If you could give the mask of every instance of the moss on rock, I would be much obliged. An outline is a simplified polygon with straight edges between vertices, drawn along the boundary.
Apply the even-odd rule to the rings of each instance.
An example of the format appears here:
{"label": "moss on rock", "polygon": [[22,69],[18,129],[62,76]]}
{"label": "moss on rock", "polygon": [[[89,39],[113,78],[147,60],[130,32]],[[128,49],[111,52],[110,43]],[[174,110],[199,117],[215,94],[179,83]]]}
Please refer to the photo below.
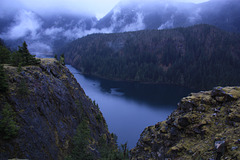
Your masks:
{"label": "moss on rock", "polygon": [[210,91],[189,94],[191,95],[182,99],[178,105],[178,108],[170,115],[166,121],[160,122],[151,128],[158,128],[158,130],[146,128],[141,135],[136,147],[131,150],[132,159],[155,159],[164,160],[168,158],[171,159],[234,159],[240,159],[240,141],[239,137],[240,133],[240,113],[239,109],[240,103],[240,87],[217,87]]}

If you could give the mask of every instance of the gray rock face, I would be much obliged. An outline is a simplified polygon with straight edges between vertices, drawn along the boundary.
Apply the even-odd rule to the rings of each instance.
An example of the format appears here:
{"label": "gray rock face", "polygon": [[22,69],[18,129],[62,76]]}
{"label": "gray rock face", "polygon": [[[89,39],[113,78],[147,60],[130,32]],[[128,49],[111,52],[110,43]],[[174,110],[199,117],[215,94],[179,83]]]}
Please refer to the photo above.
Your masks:
{"label": "gray rock face", "polygon": [[[16,119],[20,129],[16,138],[9,140],[0,139],[0,159],[16,158],[33,159],[63,159],[71,151],[72,139],[76,132],[76,128],[83,119],[87,119],[92,139],[91,146],[91,150],[95,155],[99,154],[96,148],[96,143],[101,135],[106,135],[108,141],[110,142],[110,135],[106,126],[106,123],[99,109],[85,94],[83,90],[74,77],[66,67],[58,64],[58,62],[52,59],[42,59],[41,65],[24,67],[22,72],[18,73],[16,67],[6,66],[5,68],[9,78],[10,92],[6,95],[0,95],[1,105],[0,103],[1,109],[6,102],[10,104],[16,113]],[[100,121],[96,119],[97,114],[101,116],[102,120]]]}
{"label": "gray rock face", "polygon": [[166,121],[160,122],[153,126],[147,127],[142,133],[136,147],[131,150],[131,159],[134,160],[139,159],[146,160],[150,159],[155,160],[161,160],[172,159],[176,160],[191,159],[213,159],[217,160],[224,159],[240,159],[240,141],[239,137],[240,133],[240,113],[239,109],[240,103],[240,87],[218,87],[210,91],[189,94],[191,95],[182,99],[179,104],[177,109],[170,115]]}

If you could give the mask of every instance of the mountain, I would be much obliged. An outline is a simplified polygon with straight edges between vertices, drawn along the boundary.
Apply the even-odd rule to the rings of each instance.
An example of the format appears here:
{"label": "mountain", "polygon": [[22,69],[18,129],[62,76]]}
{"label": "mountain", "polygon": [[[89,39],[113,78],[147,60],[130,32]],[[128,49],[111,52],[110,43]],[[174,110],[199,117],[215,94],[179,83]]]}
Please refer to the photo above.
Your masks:
{"label": "mountain", "polygon": [[114,32],[118,32],[133,31],[147,29],[163,29],[180,27],[184,27],[199,24],[207,24],[214,25],[227,31],[240,32],[240,4],[235,0],[211,0],[207,2],[197,4],[191,3],[177,2],[164,0],[160,1],[153,0],[149,1],[136,1],[128,2],[130,1],[122,1],[117,5],[104,17],[96,24],[96,28],[102,29],[105,28],[111,28]]}
{"label": "mountain", "polygon": [[69,42],[79,37],[84,36],[86,31],[91,29],[95,24],[97,20],[94,16],[84,15],[61,14],[47,15],[40,15],[37,13],[30,10],[19,10],[12,14],[6,16],[0,17],[0,36],[6,43],[10,47],[14,50],[25,40],[29,45],[29,50],[33,53],[38,55],[39,57],[52,55],[55,50]]}
{"label": "mountain", "polygon": [[109,34],[93,34],[74,41],[60,51],[65,53],[66,62],[79,69],[85,74],[90,74],[110,79],[131,81],[135,81],[155,83],[165,83],[185,86],[190,88],[201,89],[208,89],[220,85],[239,85],[240,76],[239,66],[240,68],[240,34],[234,33],[228,33],[213,26],[205,25],[197,25],[186,28],[180,28],[165,30],[149,30],[132,32]]}
{"label": "mountain", "polygon": [[122,0],[105,16],[99,20],[93,15],[84,15],[86,14],[77,15],[69,13],[39,14],[31,10],[18,10],[14,12],[5,13],[0,16],[0,38],[4,39],[7,45],[14,50],[25,40],[29,45],[30,52],[40,57],[46,57],[53,56],[53,53],[62,54],[57,52],[57,50],[66,44],[78,38],[95,33],[113,33],[133,31],[158,29],[159,30],[180,27],[185,27],[200,24],[210,24],[227,31],[236,32],[240,32],[240,5],[237,0],[211,0],[207,2],[197,4],[163,0],[159,1],[155,0],[145,1],[137,0],[129,2],[129,1]]}
{"label": "mountain", "polygon": [[224,159],[240,159],[240,141],[239,137],[240,131],[240,115],[239,111],[240,97],[240,87],[217,87],[213,89],[214,90],[190,94],[188,97],[183,98],[178,105],[178,108],[168,117],[166,121],[160,122],[155,125],[145,128],[141,135],[139,140],[136,145],[136,147],[131,150],[131,160],[140,159],[150,159],[161,160],[172,159],[176,160],[187,159],[213,159],[217,160]]}
{"label": "mountain", "polygon": [[[105,120],[96,103],[86,96],[84,91],[73,76],[65,66],[63,66],[57,61],[53,59],[41,59],[41,65],[30,65],[23,67],[19,72],[19,67],[15,67],[8,65],[0,66],[0,73],[1,87],[5,79],[9,90],[7,91],[0,90],[0,152],[0,159],[10,159],[14,158],[29,159],[57,159],[61,160],[66,158],[71,159],[71,157],[77,159],[81,156],[90,156],[96,159],[100,157],[104,158],[105,155],[117,148],[113,139],[113,135],[110,134]],[[7,76],[3,77],[3,70]]]}
{"label": "mountain", "polygon": [[121,1],[118,5],[114,7],[111,11],[96,24],[96,27],[101,29],[104,28],[113,28],[113,32],[118,32],[133,31],[147,29],[157,29],[172,28],[180,26],[186,26],[190,24],[187,19],[190,13],[187,12],[192,12],[197,9],[197,5],[190,3],[178,3],[170,1],[135,1],[131,2]]}

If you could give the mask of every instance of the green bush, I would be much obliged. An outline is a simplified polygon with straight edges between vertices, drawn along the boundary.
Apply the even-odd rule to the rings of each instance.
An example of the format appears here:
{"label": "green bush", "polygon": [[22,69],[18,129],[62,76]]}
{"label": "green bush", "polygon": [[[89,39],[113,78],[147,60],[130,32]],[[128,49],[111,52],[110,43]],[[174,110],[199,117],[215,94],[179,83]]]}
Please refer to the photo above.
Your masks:
{"label": "green bush", "polygon": [[1,137],[6,140],[12,139],[13,138],[17,136],[19,128],[17,125],[17,123],[15,119],[16,119],[16,115],[15,112],[14,112],[9,104],[5,104],[5,105],[2,110],[0,114],[1,115],[0,118],[1,116],[0,123],[0,129]]}
{"label": "green bush", "polygon": [[97,114],[96,117],[95,117],[98,122],[101,122],[102,120],[102,116],[99,114]]}
{"label": "green bush", "polygon": [[112,136],[112,140],[114,140],[114,143],[107,143],[106,136],[101,136],[98,142],[98,151],[100,152],[101,160],[128,160],[129,158],[129,152],[127,147],[127,143],[126,142],[123,146],[122,144],[120,149],[119,147],[118,149],[117,144],[117,137],[116,135],[112,133],[111,136]]}
{"label": "green bush", "polygon": [[90,152],[88,148],[90,137],[90,132],[87,121],[85,120],[83,120],[79,125],[77,128],[77,131],[73,139],[73,147],[74,145],[71,155],[66,158],[68,160],[93,160],[94,158],[94,157],[91,152]]}

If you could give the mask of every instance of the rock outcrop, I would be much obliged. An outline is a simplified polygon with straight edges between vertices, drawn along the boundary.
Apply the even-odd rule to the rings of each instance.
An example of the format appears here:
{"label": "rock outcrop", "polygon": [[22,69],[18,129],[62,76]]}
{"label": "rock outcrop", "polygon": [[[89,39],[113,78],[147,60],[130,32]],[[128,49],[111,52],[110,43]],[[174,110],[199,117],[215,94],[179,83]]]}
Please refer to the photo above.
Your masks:
{"label": "rock outcrop", "polygon": [[153,126],[147,127],[142,133],[136,147],[131,150],[131,159],[146,160],[152,159],[156,160],[177,159],[181,160],[186,159],[214,159],[218,160],[223,159],[240,159],[240,116],[240,87],[217,87],[210,91],[195,93],[190,94],[188,97],[182,99],[177,108],[167,119],[166,121],[160,122]]}
{"label": "rock outcrop", "polygon": [[[87,122],[90,132],[90,144],[87,149],[96,157],[99,157],[99,153],[97,149],[97,144],[100,137],[105,137],[106,142],[111,144],[111,136],[108,131],[106,123],[97,105],[88,98],[83,90],[74,77],[65,66],[60,65],[55,59],[41,59],[41,64],[37,66],[30,66],[22,67],[21,72],[19,68],[6,65],[4,67],[8,77],[9,91],[4,94],[0,93],[0,113],[3,113],[3,109],[6,105],[10,105],[15,114],[15,118],[18,130],[17,134],[13,138],[7,139],[0,137],[0,159],[18,158],[31,159],[37,159],[48,160],[46,159],[59,160],[64,159],[71,151],[73,140],[77,127],[83,120]],[[0,119],[4,118],[4,114],[1,114]]]}

